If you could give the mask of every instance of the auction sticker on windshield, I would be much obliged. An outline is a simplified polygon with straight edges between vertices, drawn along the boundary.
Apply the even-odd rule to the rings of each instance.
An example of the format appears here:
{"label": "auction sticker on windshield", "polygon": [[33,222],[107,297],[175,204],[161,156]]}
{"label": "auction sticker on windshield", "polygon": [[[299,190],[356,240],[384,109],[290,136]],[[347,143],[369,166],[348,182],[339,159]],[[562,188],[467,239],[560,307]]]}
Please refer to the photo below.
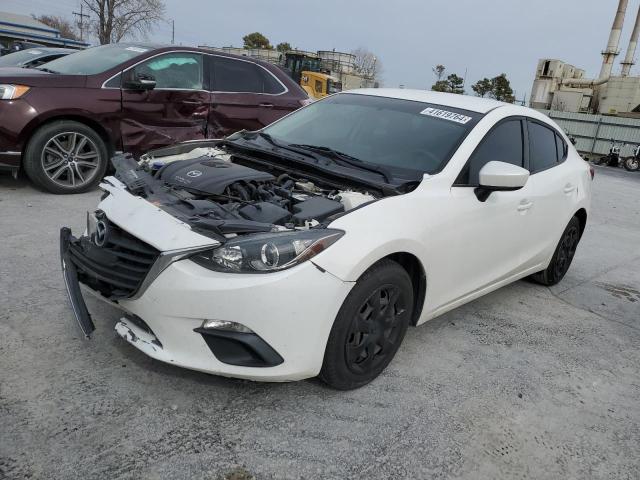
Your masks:
{"label": "auction sticker on windshield", "polygon": [[472,118],[464,115],[453,112],[435,108],[429,107],[420,112],[420,113],[424,115],[435,117],[451,121],[462,124],[468,123]]}

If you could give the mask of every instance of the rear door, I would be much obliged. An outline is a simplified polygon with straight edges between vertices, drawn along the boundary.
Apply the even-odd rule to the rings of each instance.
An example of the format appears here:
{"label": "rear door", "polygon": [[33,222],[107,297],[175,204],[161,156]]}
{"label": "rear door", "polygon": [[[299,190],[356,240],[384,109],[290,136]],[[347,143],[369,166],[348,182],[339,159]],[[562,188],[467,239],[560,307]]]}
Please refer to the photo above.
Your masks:
{"label": "rear door", "polygon": [[286,87],[272,74],[266,69],[252,61],[213,55],[208,55],[210,74],[213,89],[209,117],[209,138],[218,138],[243,129],[252,130],[257,130],[273,122],[293,110],[287,101],[281,96],[287,92]]}
{"label": "rear door", "polygon": [[528,118],[527,124],[529,151],[529,162],[528,166],[530,173],[528,184],[531,188],[531,200],[534,206],[530,209],[531,221],[529,228],[529,236],[527,256],[527,263],[531,266],[547,261],[555,248],[567,221],[571,217],[577,196],[577,179],[575,179],[569,163],[565,161],[568,152],[568,148],[562,137],[551,127],[543,123]]}
{"label": "rear door", "polygon": [[143,91],[122,88],[123,115],[121,123],[124,150],[137,156],[148,150],[184,141],[206,138],[210,94],[205,88],[203,54],[191,52],[169,52],[148,59],[123,73],[123,84],[129,78],[142,74],[153,77],[157,83],[153,90]]}

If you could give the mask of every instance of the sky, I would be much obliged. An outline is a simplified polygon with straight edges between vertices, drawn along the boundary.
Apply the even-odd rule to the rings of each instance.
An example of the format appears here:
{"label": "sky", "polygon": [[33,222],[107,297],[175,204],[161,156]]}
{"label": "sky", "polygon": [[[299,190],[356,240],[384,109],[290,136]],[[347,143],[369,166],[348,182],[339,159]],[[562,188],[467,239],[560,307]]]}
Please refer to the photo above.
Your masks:
{"label": "sky", "polygon": [[[175,43],[186,45],[242,46],[242,36],[256,30],[267,36],[273,45],[285,41],[302,50],[332,50],[349,52],[362,46],[375,54],[383,64],[382,84],[387,87],[430,88],[435,79],[432,69],[437,63],[445,65],[448,73],[466,74],[466,93],[473,94],[469,86],[480,79],[506,73],[519,100],[529,97],[538,58],[555,58],[563,60],[587,71],[587,76],[597,76],[617,5],[617,0],[401,0],[383,2],[376,0],[326,0],[310,2],[294,0],[165,0],[168,22],[158,25],[148,39],[168,43],[171,39],[171,20],[175,21]],[[71,11],[79,11],[80,0],[0,0],[0,11],[27,14],[52,14],[72,18]],[[640,0],[630,0],[617,62],[622,61]],[[634,67],[633,72],[640,73],[640,67]]]}

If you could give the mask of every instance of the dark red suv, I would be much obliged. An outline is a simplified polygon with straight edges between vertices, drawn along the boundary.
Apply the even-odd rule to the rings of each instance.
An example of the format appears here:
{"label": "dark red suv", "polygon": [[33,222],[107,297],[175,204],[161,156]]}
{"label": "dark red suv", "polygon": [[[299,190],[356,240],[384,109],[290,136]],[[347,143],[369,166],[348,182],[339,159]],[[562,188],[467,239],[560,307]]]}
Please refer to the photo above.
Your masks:
{"label": "dark red suv", "polygon": [[36,69],[0,69],[0,167],[16,171],[22,166],[33,182],[54,193],[78,193],[93,187],[104,176],[110,156],[122,150],[137,155],[152,149],[187,140],[221,137],[242,129],[257,130],[309,102],[305,92],[277,66],[247,58],[188,47],[160,47],[143,44],[120,43],[92,48],[47,63]]}

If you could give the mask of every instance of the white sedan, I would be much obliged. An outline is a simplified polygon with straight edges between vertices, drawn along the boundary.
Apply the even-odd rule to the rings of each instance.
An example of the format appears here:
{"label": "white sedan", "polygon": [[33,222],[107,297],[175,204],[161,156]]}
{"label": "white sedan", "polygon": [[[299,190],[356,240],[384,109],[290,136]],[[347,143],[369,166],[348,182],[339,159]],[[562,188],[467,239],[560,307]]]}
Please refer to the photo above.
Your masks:
{"label": "white sedan", "polygon": [[115,328],[124,339],[153,358],[183,367],[226,376],[269,381],[289,381],[318,376],[335,389],[352,389],[367,384],[382,372],[396,354],[409,326],[418,325],[527,275],[547,286],[561,281],[571,263],[588,218],[593,172],[553,121],[534,110],[480,98],[423,91],[383,89],[365,89],[333,95],[301,109],[257,132],[242,131],[219,142],[189,142],[144,155],[139,161],[123,156],[113,158],[116,174],[101,183],[105,195],[95,211],[87,215],[87,230],[76,239],[67,227],[61,230],[61,255],[64,277],[74,313],[86,336],[95,329],[81,292],[92,293],[125,312]]}

